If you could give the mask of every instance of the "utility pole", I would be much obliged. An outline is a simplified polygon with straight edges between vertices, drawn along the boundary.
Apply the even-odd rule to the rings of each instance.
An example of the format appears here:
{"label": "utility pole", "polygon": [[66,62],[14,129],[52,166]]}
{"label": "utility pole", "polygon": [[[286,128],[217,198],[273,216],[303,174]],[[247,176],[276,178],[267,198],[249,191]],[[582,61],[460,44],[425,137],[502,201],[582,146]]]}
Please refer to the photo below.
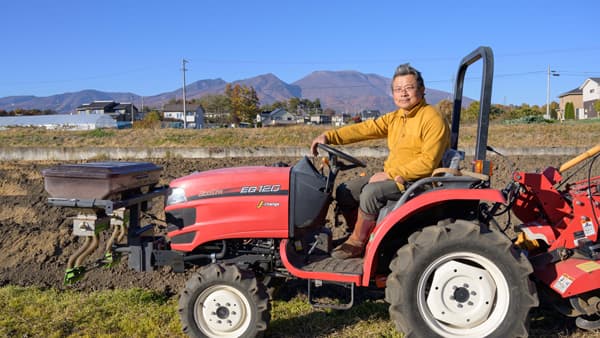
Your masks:
{"label": "utility pole", "polygon": [[133,102],[133,95],[130,96],[131,100],[130,108],[131,118],[132,128],[133,130],[134,123],[134,119]]}
{"label": "utility pole", "polygon": [[560,75],[557,71],[553,70],[550,69],[550,65],[548,65],[547,72],[547,91],[546,106],[546,110],[545,119],[550,119],[550,106],[549,108],[550,100],[550,79],[551,75],[554,76],[560,76]]}
{"label": "utility pole", "polygon": [[184,59],[182,59],[182,63],[183,81],[183,113],[184,125],[184,129],[188,128],[187,127],[187,121],[186,102],[186,80],[185,73],[187,70],[185,67],[186,63],[188,63],[188,61]]}

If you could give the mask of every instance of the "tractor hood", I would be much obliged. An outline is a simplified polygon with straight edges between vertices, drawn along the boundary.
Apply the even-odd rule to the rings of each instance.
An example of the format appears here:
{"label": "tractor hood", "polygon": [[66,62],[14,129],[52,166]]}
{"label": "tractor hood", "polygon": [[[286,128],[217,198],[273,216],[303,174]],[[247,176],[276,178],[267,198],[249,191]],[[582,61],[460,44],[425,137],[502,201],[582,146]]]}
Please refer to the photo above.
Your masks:
{"label": "tractor hood", "polygon": [[287,195],[289,191],[289,187],[290,167],[248,166],[247,167],[225,168],[198,172],[176,179],[170,183],[171,189],[180,188],[185,192],[185,200],[189,201],[201,199],[233,196],[256,195]]}
{"label": "tractor hood", "polygon": [[249,167],[228,168],[199,172],[171,181],[170,192],[167,198],[165,210],[168,225],[167,229],[172,249],[182,251],[191,251],[205,242],[234,238],[283,238],[288,236],[288,212],[290,167],[278,167],[257,166]]}

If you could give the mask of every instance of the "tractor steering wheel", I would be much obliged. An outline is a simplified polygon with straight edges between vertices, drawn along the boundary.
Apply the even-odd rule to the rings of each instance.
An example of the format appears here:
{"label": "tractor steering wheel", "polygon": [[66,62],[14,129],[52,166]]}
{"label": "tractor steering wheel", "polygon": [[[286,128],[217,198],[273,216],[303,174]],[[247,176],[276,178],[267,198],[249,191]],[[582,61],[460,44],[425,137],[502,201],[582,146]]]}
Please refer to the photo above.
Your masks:
{"label": "tractor steering wheel", "polygon": [[342,170],[358,167],[366,167],[366,164],[362,161],[356,158],[337,149],[325,144],[319,143],[317,145],[318,148],[322,149],[327,152],[331,157],[332,155],[347,161],[353,164],[347,167]]}

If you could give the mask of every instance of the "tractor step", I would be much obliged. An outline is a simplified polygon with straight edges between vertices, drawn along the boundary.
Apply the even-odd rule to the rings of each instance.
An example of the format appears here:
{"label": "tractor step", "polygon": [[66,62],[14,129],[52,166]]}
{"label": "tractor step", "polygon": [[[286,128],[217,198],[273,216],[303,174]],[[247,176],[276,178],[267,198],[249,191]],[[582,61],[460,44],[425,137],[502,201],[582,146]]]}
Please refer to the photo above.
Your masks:
{"label": "tractor step", "polygon": [[[329,308],[339,310],[347,310],[353,307],[355,291],[354,283],[349,283],[331,282],[319,280],[312,280],[308,279],[308,300],[311,305],[316,308]],[[330,287],[327,294],[323,296],[319,295],[315,295],[313,288],[313,283],[315,288],[325,288],[327,284]],[[340,286],[344,291],[349,290],[349,295],[344,296],[339,294],[338,290],[333,290],[330,288],[335,286]]]}
{"label": "tractor step", "polygon": [[363,270],[363,258],[338,259],[327,256],[313,256],[309,261],[304,263],[300,268],[305,271],[318,272],[327,272],[349,274],[361,275]]}

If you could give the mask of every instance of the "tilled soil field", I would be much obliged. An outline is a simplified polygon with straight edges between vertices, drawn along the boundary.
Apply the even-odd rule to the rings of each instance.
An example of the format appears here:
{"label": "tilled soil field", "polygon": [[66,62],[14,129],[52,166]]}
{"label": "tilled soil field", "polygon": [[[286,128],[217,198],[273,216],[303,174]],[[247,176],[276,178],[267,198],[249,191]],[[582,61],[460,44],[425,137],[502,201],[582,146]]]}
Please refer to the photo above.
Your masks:
{"label": "tilled soil field", "polygon": [[[12,162],[0,161],[0,248],[2,255],[0,262],[0,284],[33,285],[62,288],[63,275],[68,258],[82,243],[81,238],[72,237],[72,221],[69,219],[78,213],[75,209],[48,206],[47,201],[48,195],[44,189],[44,179],[41,173],[43,169],[62,164],[57,162]],[[172,288],[179,289],[186,277],[182,274],[175,274],[168,271],[147,272],[141,273],[129,271],[125,261],[111,269],[100,268],[89,271],[84,279],[72,287],[83,289],[100,289],[137,286],[161,290]],[[199,159],[194,160],[180,159],[169,159],[147,160],[163,167],[160,184],[166,184],[173,179],[193,172],[218,168],[251,165],[270,165],[281,161],[292,165],[297,162],[297,158],[268,158]],[[558,166],[570,158],[566,157],[515,157],[508,160],[517,164],[519,169],[528,170],[542,169],[547,165]],[[502,188],[506,183],[512,170],[507,161],[494,156],[494,185]],[[383,166],[383,158],[364,159],[368,166],[364,171],[371,174]],[[338,183],[359,174],[362,169],[354,169],[338,175]],[[104,250],[101,242],[99,248],[88,260],[101,258]],[[158,218],[163,219],[160,204],[152,209]],[[332,223],[331,212],[328,222]]]}
{"label": "tilled soil field", "polygon": [[[82,239],[72,236],[72,226],[70,218],[78,213],[74,209],[53,207],[47,204],[48,195],[45,191],[42,170],[60,164],[56,162],[14,162],[0,161],[0,252],[2,256],[0,260],[0,286],[9,284],[14,285],[48,287],[64,289],[63,278],[68,257],[82,245]],[[147,288],[174,295],[184,284],[190,272],[178,274],[171,272],[168,267],[158,271],[141,273],[130,270],[125,259],[113,268],[98,267],[92,268],[86,273],[85,278],[69,288],[80,290],[92,290],[135,287]],[[166,184],[173,179],[193,172],[225,167],[248,165],[268,165],[283,161],[293,166],[299,158],[269,158],[198,159],[193,160],[183,159],[147,159],[164,167],[160,184]],[[500,188],[506,184],[513,169],[511,162],[520,170],[531,170],[542,169],[548,166],[558,166],[571,158],[567,156],[513,156],[507,160],[493,155],[494,167],[493,187]],[[367,174],[375,172],[383,166],[383,158],[364,159],[368,163]],[[360,173],[359,168],[339,174],[338,182],[342,182]],[[88,262],[101,258],[104,252],[103,240],[98,249],[89,257]],[[152,209],[158,218],[163,219],[160,204]],[[332,210],[327,221],[332,224]],[[341,229],[335,229],[334,234],[339,235]]]}

